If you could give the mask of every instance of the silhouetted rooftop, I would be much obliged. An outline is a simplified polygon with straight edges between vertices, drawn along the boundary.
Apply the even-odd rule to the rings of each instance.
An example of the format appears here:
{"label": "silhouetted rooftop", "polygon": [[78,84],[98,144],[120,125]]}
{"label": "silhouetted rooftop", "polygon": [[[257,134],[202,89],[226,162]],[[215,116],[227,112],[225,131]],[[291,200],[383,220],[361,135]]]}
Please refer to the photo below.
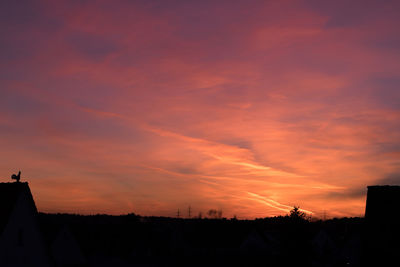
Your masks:
{"label": "silhouetted rooftop", "polygon": [[34,204],[32,196],[27,182],[14,182],[10,183],[0,183],[0,235],[2,234],[3,230],[6,225],[13,210],[20,194],[24,192],[28,193],[30,199],[32,200],[35,211],[36,211],[36,207]]}
{"label": "silhouetted rooftop", "polygon": [[367,186],[368,189],[380,188],[385,189],[385,188],[388,189],[400,190],[400,185],[373,185],[371,186]]}
{"label": "silhouetted rooftop", "polygon": [[399,211],[400,205],[400,186],[396,185],[376,185],[372,186],[368,186],[365,216],[370,223],[371,221],[383,223],[395,223],[400,221]]}

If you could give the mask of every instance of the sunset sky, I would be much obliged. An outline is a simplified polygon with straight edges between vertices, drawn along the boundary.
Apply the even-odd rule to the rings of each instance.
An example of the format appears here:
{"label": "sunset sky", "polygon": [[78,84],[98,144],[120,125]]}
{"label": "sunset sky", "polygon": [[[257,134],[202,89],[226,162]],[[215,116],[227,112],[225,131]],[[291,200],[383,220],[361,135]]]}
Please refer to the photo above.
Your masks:
{"label": "sunset sky", "polygon": [[295,205],[320,218],[325,212],[329,216],[363,216],[365,208],[366,185],[400,184],[400,1],[204,1],[22,1],[8,0],[0,2],[0,182],[11,182],[10,175],[22,170],[22,181],[28,181],[38,209],[44,212],[94,213],[174,216],[179,208],[184,217],[190,204],[193,216],[211,209],[221,209],[226,217],[250,218],[284,215]]}

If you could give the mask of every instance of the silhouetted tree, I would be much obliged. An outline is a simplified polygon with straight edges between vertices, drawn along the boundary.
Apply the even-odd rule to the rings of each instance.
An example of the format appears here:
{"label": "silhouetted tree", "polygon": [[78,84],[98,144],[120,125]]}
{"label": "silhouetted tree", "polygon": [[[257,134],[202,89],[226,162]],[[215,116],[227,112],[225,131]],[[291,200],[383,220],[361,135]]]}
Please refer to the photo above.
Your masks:
{"label": "silhouetted tree", "polygon": [[219,219],[222,218],[222,212],[223,214],[222,210],[218,210],[217,212],[217,216]]}
{"label": "silhouetted tree", "polygon": [[292,210],[291,209],[289,217],[293,219],[300,220],[306,220],[306,215],[307,217],[306,213],[301,211],[299,207],[294,206]]}
{"label": "silhouetted tree", "polygon": [[220,219],[222,218],[223,211],[220,209],[221,210],[211,209],[207,212],[207,216],[208,214],[209,218]]}
{"label": "silhouetted tree", "polygon": [[217,214],[217,210],[213,209],[210,209],[207,213],[210,218],[215,218]]}

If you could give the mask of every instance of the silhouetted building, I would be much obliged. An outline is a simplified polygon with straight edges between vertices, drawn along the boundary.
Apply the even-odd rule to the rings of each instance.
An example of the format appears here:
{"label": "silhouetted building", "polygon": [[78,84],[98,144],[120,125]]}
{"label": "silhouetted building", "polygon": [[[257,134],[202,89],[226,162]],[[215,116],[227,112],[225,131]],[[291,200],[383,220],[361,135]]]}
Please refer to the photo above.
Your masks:
{"label": "silhouetted building", "polygon": [[85,256],[84,256],[82,251],[76,239],[76,238],[67,225],[64,225],[58,232],[55,237],[51,245],[51,250],[54,261],[56,265],[61,267],[66,266],[85,266],[86,262]]}
{"label": "silhouetted building", "polygon": [[365,255],[364,266],[399,266],[400,262],[398,257],[398,253],[400,250],[400,231],[399,227],[400,219],[400,186],[392,186],[387,185],[383,186],[368,186],[368,189],[365,216],[366,220],[365,249]]}
{"label": "silhouetted building", "polygon": [[18,182],[14,183],[0,183],[0,266],[50,266],[50,259],[47,252],[47,247],[43,239],[37,219],[37,210],[30,190],[27,182]]}
{"label": "silhouetted building", "polygon": [[400,222],[400,186],[394,186],[384,185],[382,186],[368,186],[368,191],[367,196],[365,216],[367,222],[374,223],[395,224]]}

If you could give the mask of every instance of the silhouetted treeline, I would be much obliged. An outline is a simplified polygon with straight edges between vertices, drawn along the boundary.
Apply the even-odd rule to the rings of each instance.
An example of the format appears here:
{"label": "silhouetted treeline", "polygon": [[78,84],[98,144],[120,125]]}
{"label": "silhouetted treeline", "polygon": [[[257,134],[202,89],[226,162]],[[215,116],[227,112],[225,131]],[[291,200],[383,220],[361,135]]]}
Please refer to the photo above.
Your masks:
{"label": "silhouetted treeline", "polygon": [[143,217],[132,214],[119,216],[99,215],[88,216],[64,214],[51,214],[39,213],[39,221],[46,240],[51,243],[55,236],[63,229],[68,229],[68,238],[76,239],[75,246],[79,248],[86,259],[86,266],[248,266],[362,266],[364,230],[364,218],[346,218],[311,222],[305,219],[291,216],[284,216],[252,220],[222,219],[184,219],[161,217]]}

